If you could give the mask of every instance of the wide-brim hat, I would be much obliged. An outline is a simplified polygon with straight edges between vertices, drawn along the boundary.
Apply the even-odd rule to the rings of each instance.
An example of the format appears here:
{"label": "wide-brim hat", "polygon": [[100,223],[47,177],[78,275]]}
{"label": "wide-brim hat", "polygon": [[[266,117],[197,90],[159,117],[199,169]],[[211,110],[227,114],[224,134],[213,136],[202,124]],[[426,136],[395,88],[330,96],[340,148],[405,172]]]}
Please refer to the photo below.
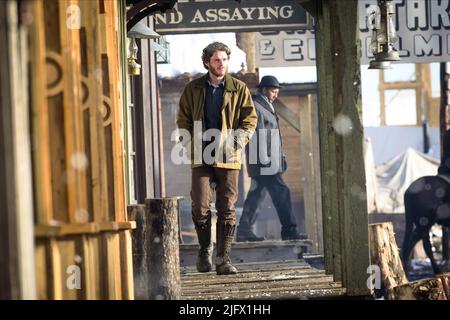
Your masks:
{"label": "wide-brim hat", "polygon": [[260,82],[257,86],[258,88],[265,87],[269,87],[269,88],[273,87],[277,88],[281,88],[281,86],[278,81],[276,77],[272,76],[263,76]]}

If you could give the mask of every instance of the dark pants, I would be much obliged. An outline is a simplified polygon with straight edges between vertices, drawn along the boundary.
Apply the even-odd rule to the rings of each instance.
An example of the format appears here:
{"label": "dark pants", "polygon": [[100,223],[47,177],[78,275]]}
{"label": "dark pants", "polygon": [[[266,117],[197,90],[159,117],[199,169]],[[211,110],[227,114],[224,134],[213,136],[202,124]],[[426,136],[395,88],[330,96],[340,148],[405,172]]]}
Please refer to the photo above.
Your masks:
{"label": "dark pants", "polygon": [[210,205],[212,198],[212,184],[215,184],[216,194],[216,201],[215,205],[217,211],[218,223],[233,225],[236,223],[236,211],[234,205],[237,199],[239,170],[217,168],[209,166],[205,166],[192,169],[192,187],[191,191],[192,205],[192,217],[194,224],[198,227],[205,225],[211,216],[211,210]]}
{"label": "dark pants", "polygon": [[269,175],[252,177],[251,186],[244,203],[243,212],[239,224],[239,228],[243,230],[251,230],[256,221],[259,214],[260,206],[266,196],[267,190],[269,193],[278,215],[282,226],[282,230],[288,230],[296,227],[295,217],[293,216],[290,192],[289,187],[285,184],[281,173],[276,175]]}

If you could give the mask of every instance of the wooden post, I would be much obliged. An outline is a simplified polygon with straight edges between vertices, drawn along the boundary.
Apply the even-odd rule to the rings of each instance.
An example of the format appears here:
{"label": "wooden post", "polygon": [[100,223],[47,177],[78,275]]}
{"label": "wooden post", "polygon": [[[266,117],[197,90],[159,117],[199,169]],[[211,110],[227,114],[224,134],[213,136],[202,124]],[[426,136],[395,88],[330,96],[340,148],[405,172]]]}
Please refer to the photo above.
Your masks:
{"label": "wooden post", "polygon": [[399,250],[395,241],[393,224],[390,222],[382,223],[369,225],[369,230],[371,261],[372,265],[377,265],[380,269],[380,273],[382,285],[380,288],[374,288],[380,290],[379,293],[384,296],[386,296],[388,291],[394,287],[407,283],[408,281],[405,274],[399,254]]}
{"label": "wooden post", "polygon": [[135,290],[135,299],[151,299],[162,300],[179,299],[181,294],[180,281],[179,256],[178,200],[175,196],[174,198],[146,199],[144,205],[136,205],[131,207],[129,211],[129,220],[136,220],[136,228],[133,232],[133,262]]}
{"label": "wooden post", "polygon": [[105,132],[99,106],[102,106],[102,79],[99,78],[99,74],[103,74],[102,68],[100,46],[101,37],[96,37],[90,36],[101,32],[98,23],[100,9],[96,3],[88,2],[80,2],[82,12],[89,12],[89,15],[82,15],[86,34],[82,39],[80,45],[86,56],[86,61],[81,62],[85,76],[83,79],[89,93],[84,102],[84,123],[83,134],[90,134],[85,138],[86,144],[84,147],[90,159],[90,179],[89,183],[92,187],[92,192],[89,196],[93,202],[89,205],[92,209],[93,220],[97,222],[103,221],[114,220],[114,218],[107,215],[114,210],[110,200],[114,196],[108,192],[111,185],[107,185],[109,177],[107,168],[109,168],[106,152]]}
{"label": "wooden post", "polygon": [[301,142],[302,158],[305,178],[304,189],[305,216],[306,232],[308,236],[313,242],[312,248],[313,252],[323,253],[322,221],[321,202],[320,177],[320,155],[318,139],[319,130],[318,129],[318,121],[317,100],[315,95],[310,95],[299,97],[300,112]]}
{"label": "wooden post", "polygon": [[236,41],[239,48],[243,50],[246,54],[246,71],[249,73],[255,73],[256,69],[255,56],[256,48],[255,33],[253,32],[238,32],[240,33],[236,33]]}
{"label": "wooden post", "polygon": [[[423,87],[421,86],[417,86],[415,92],[416,90],[416,125],[422,125],[423,120],[422,119],[423,115],[427,120],[427,115],[424,111],[422,103]],[[422,70],[421,65],[417,64],[415,64],[415,71],[416,83],[418,84],[422,82]]]}
{"label": "wooden post", "polygon": [[360,87],[361,83],[359,60],[360,56],[358,7],[354,1],[322,0],[314,2],[317,6],[316,18],[317,31],[316,36],[319,91],[319,118],[321,157],[323,219],[324,231],[324,249],[326,261],[326,271],[333,272],[336,281],[341,279],[349,294],[364,295],[368,293],[366,271],[369,265],[368,226],[363,149],[363,134]]}
{"label": "wooden post", "polygon": [[[440,131],[440,148],[441,160],[442,162],[444,151],[444,136],[449,124],[448,114],[449,96],[449,90],[450,86],[449,81],[449,74],[447,68],[447,64],[448,63],[444,62],[440,64],[440,89],[441,93],[440,102],[439,123]],[[449,258],[449,244],[448,228],[444,226],[442,228],[443,233],[442,240],[442,259],[446,262]]]}
{"label": "wooden post", "polygon": [[[133,78],[134,94],[133,98],[134,100],[136,123],[136,160],[137,172],[145,173],[138,177],[137,201],[142,203],[145,198],[161,197],[164,190],[163,186],[162,163],[164,158],[160,147],[162,140],[160,126],[160,110],[158,106],[157,93],[157,87],[156,62],[155,52],[151,49],[150,40],[142,39],[139,41],[138,62],[142,65],[141,76]],[[153,29],[152,18],[142,19]]]}
{"label": "wooden post", "polygon": [[386,126],[386,115],[385,96],[385,77],[384,70],[379,70],[379,82],[380,102],[380,125],[382,126]]}
{"label": "wooden post", "polygon": [[49,109],[47,94],[47,83],[41,79],[47,79],[46,50],[44,16],[44,3],[35,1],[33,4],[34,17],[32,25],[30,29],[31,34],[30,37],[30,69],[31,93],[30,97],[31,101],[32,136],[37,135],[39,139],[33,139],[33,150],[34,178],[36,184],[40,183],[40,188],[35,188],[36,218],[36,224],[49,224],[52,219],[53,207],[52,182],[52,162],[50,150]]}

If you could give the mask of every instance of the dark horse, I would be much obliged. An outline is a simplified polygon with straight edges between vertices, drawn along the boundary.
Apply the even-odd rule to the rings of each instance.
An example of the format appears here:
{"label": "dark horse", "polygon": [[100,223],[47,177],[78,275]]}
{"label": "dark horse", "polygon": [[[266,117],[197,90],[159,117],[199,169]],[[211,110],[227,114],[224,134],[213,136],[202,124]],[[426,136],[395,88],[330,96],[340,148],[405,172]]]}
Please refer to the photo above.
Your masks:
{"label": "dark horse", "polygon": [[405,192],[404,197],[406,226],[405,231],[405,235],[401,251],[401,258],[406,271],[411,250],[419,240],[423,240],[423,246],[426,253],[430,260],[435,274],[440,273],[440,269],[434,259],[429,234],[430,228],[436,223],[443,226],[450,227],[450,178],[440,175],[435,176],[424,176],[414,181]]}

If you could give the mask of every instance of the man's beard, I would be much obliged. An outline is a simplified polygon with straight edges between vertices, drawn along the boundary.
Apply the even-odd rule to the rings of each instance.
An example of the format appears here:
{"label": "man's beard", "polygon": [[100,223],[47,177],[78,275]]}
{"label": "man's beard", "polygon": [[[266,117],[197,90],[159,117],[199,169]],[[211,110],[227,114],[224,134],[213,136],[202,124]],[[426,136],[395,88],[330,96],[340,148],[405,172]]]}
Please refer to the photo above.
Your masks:
{"label": "man's beard", "polygon": [[[219,73],[219,72],[212,68],[209,70],[214,76],[219,77],[221,77],[225,75],[227,70],[227,69],[226,67],[223,71],[223,73]],[[222,72],[221,70],[220,72]]]}

